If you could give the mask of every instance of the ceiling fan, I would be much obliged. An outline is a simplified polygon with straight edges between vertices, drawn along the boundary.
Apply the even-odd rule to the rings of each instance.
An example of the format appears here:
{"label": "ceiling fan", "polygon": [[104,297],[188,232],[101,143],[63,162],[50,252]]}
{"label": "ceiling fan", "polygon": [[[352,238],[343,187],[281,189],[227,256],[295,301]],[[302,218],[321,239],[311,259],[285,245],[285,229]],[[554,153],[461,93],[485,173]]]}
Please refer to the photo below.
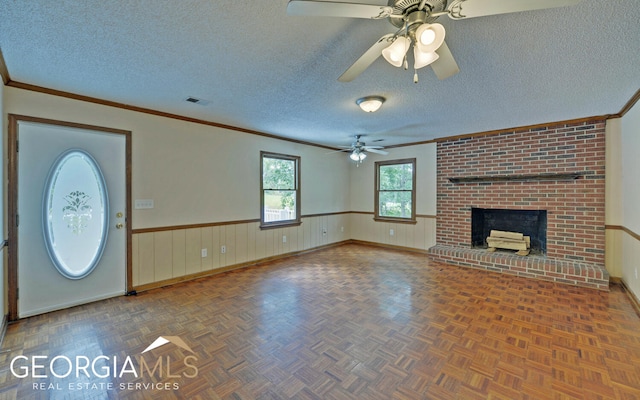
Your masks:
{"label": "ceiling fan", "polygon": [[290,0],[286,9],[289,15],[341,17],[373,19],[388,19],[390,23],[399,29],[395,32],[384,35],[379,39],[339,77],[338,81],[345,82],[352,81],[365,70],[381,55],[393,66],[408,68],[407,53],[413,44],[414,71],[414,83],[418,82],[417,69],[430,65],[438,78],[442,80],[459,73],[459,68],[450,50],[444,41],[445,31],[442,25],[433,21],[444,14],[455,20],[484,16],[566,6],[577,4],[580,0],[451,0],[388,0],[388,6],[309,0]]}
{"label": "ceiling fan", "polygon": [[[349,146],[338,146],[340,147],[344,147],[344,150],[338,150],[341,152],[350,152],[349,158],[354,161],[361,163],[367,156],[366,152],[369,152],[383,155],[387,155],[389,153],[381,149],[385,148],[381,146],[367,146],[366,143],[360,140],[363,135],[356,135],[355,138],[356,140]],[[375,141],[381,141],[384,139],[379,139]]]}

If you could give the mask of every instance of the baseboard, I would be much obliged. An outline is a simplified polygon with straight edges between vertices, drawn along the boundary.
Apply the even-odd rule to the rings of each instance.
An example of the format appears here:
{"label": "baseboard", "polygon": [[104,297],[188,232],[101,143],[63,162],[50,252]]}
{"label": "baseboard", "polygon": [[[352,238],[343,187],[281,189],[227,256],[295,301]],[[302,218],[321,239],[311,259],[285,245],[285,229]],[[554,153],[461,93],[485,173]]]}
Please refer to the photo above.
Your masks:
{"label": "baseboard", "polygon": [[413,252],[428,255],[428,250],[421,249],[417,248],[407,247],[394,245],[375,242],[364,241],[355,239],[351,239],[346,242],[350,243],[369,246],[393,250]]}
{"label": "baseboard", "polygon": [[615,277],[617,278],[611,278],[611,283],[619,285],[630,301],[637,315],[640,317],[640,300],[629,288],[624,279]]}
{"label": "baseboard", "polygon": [[132,289],[138,293],[149,290],[170,286],[176,284],[216,275],[226,272],[243,268],[263,265],[275,261],[297,256],[318,251],[324,249],[330,248],[352,243],[352,240],[346,240],[303,250],[297,251],[264,258],[214,269],[197,273],[182,276],[165,280],[134,286]]}

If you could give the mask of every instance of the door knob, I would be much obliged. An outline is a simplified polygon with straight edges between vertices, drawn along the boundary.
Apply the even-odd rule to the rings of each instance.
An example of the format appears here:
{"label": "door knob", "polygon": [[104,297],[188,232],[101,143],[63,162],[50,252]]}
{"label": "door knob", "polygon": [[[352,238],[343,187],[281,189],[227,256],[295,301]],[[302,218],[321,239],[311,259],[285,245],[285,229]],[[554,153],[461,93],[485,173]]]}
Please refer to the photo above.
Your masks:
{"label": "door knob", "polygon": [[116,226],[117,229],[122,229],[124,225],[123,223],[117,223]]}

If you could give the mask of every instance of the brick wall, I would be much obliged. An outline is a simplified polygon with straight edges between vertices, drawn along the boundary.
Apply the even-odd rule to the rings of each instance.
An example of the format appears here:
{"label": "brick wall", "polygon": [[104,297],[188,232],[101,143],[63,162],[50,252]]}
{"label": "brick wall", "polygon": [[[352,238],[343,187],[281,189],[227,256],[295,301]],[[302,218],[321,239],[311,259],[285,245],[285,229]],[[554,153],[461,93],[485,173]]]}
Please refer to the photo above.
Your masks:
{"label": "brick wall", "polygon": [[[553,125],[540,128],[516,130],[499,134],[447,140],[437,143],[437,242],[439,246],[469,248],[471,241],[471,207],[534,210],[547,210],[547,258],[594,264],[604,267],[605,226],[605,120],[598,120],[584,123]],[[567,173],[584,173],[579,179],[569,180],[465,183],[453,184],[447,179],[452,177],[502,176]]]}

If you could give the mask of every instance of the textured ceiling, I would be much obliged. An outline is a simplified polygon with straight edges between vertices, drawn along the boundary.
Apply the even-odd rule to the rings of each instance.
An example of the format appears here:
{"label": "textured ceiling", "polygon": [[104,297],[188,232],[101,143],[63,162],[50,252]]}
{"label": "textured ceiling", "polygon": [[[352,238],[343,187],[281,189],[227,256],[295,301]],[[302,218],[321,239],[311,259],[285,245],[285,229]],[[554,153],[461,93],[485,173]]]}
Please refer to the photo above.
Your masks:
{"label": "textured ceiling", "polygon": [[[640,87],[640,10],[638,0],[583,0],[575,6],[454,21],[445,16],[437,20],[447,28],[447,43],[461,69],[459,74],[440,82],[429,67],[419,71],[420,83],[413,84],[413,71],[392,67],[381,58],[355,80],[344,84],[336,79],[381,36],[396,30],[387,20],[287,16],[287,0],[253,1],[223,0],[143,0],[115,1],[39,0],[23,1],[3,0],[0,4],[0,48],[12,81],[63,91],[320,144],[335,146],[349,144],[354,134],[366,134],[369,140],[384,139],[383,145],[413,143],[441,137],[616,113],[633,97]],[[354,101],[365,95],[382,95],[388,99],[380,111],[369,115],[359,110]],[[202,106],[184,101],[189,96],[205,99],[211,103]],[[386,0],[356,1],[351,2],[385,5]]]}

